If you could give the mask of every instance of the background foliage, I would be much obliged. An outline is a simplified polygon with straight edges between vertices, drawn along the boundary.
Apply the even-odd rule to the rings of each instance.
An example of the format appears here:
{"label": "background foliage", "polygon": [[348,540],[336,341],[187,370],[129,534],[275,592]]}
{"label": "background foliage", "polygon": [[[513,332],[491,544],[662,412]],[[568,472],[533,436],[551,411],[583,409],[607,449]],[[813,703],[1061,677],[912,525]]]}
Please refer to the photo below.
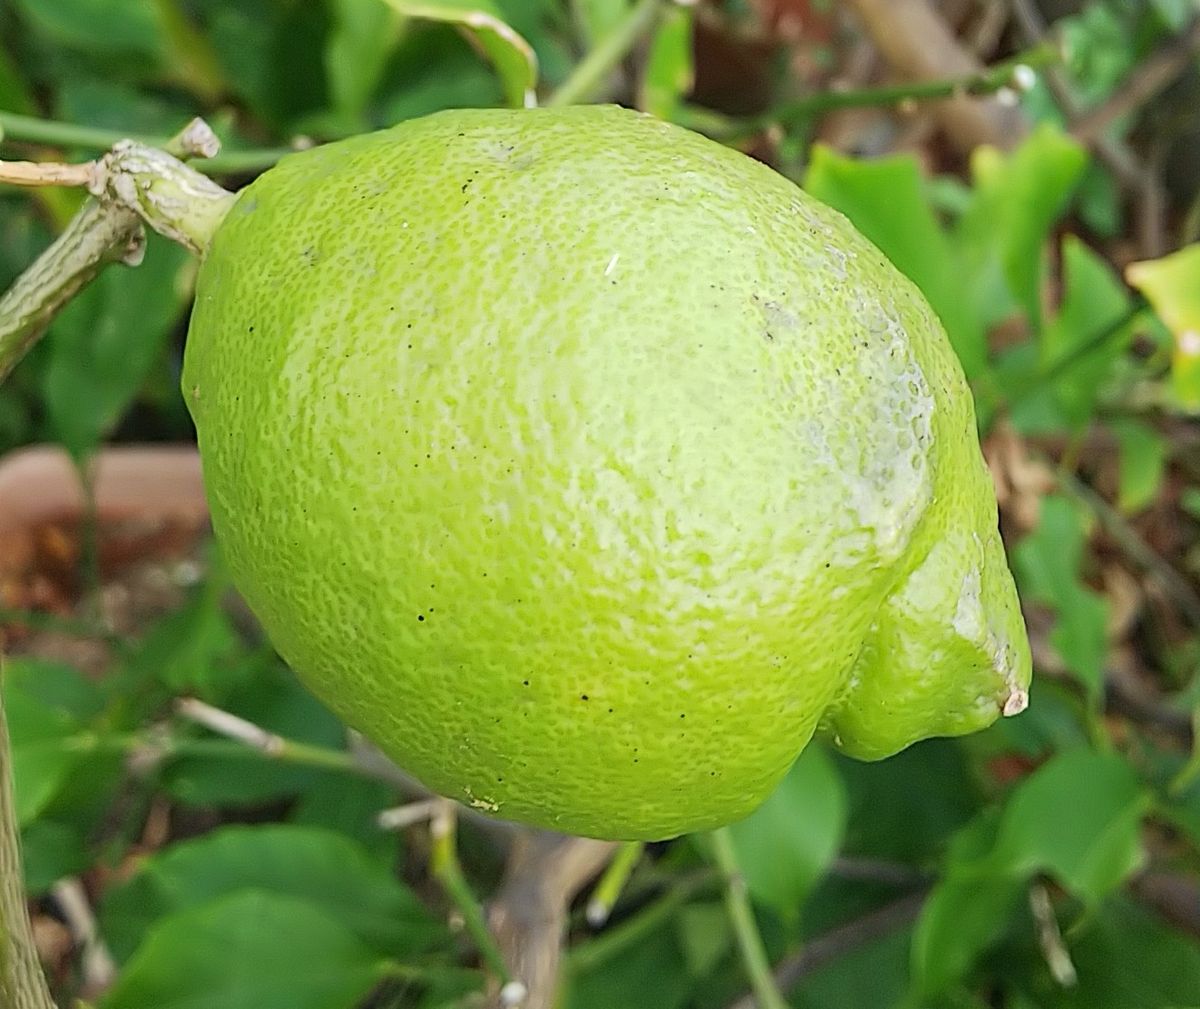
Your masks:
{"label": "background foliage", "polygon": [[[1200,428],[1200,233],[1197,7],[1188,0],[1008,3],[968,0],[937,7],[950,44],[993,65],[1037,46],[1044,20],[1065,56],[1036,75],[1005,71],[979,87],[990,109],[1022,108],[1014,127],[972,150],[936,112],[875,89],[895,82],[871,2],[733,0],[690,7],[622,0],[421,0],[14,0],[0,8],[0,119],[4,156],[83,158],[121,135],[168,136],[193,114],[205,114],[227,145],[212,169],[234,186],[288,150],[448,107],[523,103],[535,85],[543,100],[617,99],[713,133],[766,160],[848,215],[923,290],[943,320],[972,384],[1038,665],[1031,710],[971,739],[925,742],[882,764],[860,765],[811,746],[770,801],[732,833],[760,930],[792,1006],[956,1009],[1163,1009],[1200,1006],[1200,760],[1193,728],[1200,723]],[[12,728],[18,808],[39,937],[60,999],[83,995],[104,1009],[329,1009],[469,1006],[482,983],[478,957],[430,872],[426,830],[383,831],[376,816],[399,801],[395,780],[357,759],[340,724],[305,693],[255,632],[202,541],[116,530],[99,521],[38,526],[24,561],[0,568],[11,661],[3,688]],[[156,239],[139,269],[111,269],[77,299],[0,392],[0,450],[42,440],[62,444],[82,470],[108,442],[189,440],[191,432],[176,386],[194,263]],[[603,930],[573,912],[563,1001],[571,1009],[736,1006],[747,985],[706,843],[689,837],[644,852]],[[7,285],[76,209],[73,193],[0,191],[0,285]],[[195,697],[293,741],[276,758],[195,725],[172,705],[181,696]],[[494,834],[465,822],[460,841],[470,885],[483,896],[495,890],[504,856]],[[1173,53],[1172,73],[1145,94],[1147,67]]]}

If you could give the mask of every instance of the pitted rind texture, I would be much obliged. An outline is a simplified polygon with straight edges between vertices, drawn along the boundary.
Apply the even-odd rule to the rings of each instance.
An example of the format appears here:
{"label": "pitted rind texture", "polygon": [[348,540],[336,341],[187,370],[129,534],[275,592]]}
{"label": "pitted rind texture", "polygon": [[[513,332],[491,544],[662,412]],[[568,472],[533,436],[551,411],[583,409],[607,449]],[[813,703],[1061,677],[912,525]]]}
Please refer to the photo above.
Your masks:
{"label": "pitted rind texture", "polygon": [[182,384],[197,426],[215,527],[236,581],[277,647],[317,695],[433,789],[504,817],[600,838],[662,838],[739,819],[762,801],[821,723],[849,752],[878,756],[931,733],[967,732],[996,718],[1012,684],[1028,684],[1028,653],[975,437],[970,394],[943,333],[920,295],[844,220],[756,161],[675,127],[613,107],[448,112],[290,157],[245,190],[218,233],[201,271]]}

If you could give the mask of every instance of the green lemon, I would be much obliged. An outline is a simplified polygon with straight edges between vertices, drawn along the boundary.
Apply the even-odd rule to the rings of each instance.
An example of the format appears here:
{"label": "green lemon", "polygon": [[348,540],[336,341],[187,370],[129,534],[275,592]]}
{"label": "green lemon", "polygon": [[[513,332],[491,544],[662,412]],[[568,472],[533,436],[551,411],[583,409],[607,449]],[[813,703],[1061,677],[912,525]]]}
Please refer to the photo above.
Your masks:
{"label": "green lemon", "polygon": [[817,730],[856,757],[882,758],[925,736],[968,733],[1024,706],[1030,670],[1027,640],[997,530],[995,498],[978,448],[971,396],[942,328],[917,290],[841,217],[752,159],[669,124],[614,107],[448,112],[288,157],[244,191],[218,231],[201,270],[182,383],[198,432],[215,529],[237,583],[280,652],[320,699],[434,790],[506,818],[601,838],[664,838],[742,818],[767,795]]}

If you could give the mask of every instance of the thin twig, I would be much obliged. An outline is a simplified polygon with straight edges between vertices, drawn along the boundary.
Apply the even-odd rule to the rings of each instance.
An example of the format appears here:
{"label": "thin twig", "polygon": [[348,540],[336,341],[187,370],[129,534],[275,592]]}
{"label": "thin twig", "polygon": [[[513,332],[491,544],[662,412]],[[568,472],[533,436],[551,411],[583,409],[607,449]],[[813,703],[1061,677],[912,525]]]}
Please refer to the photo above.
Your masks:
{"label": "thin twig", "polygon": [[630,875],[642,856],[645,846],[643,842],[625,842],[618,849],[593,891],[586,908],[586,920],[592,928],[602,927],[607,921]]}
{"label": "thin twig", "polygon": [[665,0],[637,0],[624,17],[573,70],[570,75],[544,103],[548,107],[569,105],[588,100],[602,87],[607,77],[626,56],[641,37],[648,32],[661,12]]}
{"label": "thin twig", "polygon": [[670,881],[665,892],[655,900],[616,926],[611,926],[595,937],[572,947],[566,954],[567,963],[572,973],[586,973],[614,959],[652,934],[666,922],[683,906],[700,892],[713,886],[717,877],[711,870],[703,870]]}
{"label": "thin twig", "polygon": [[[1123,189],[1140,197],[1143,211],[1139,218],[1139,250],[1141,258],[1153,258],[1162,253],[1164,228],[1160,217],[1154,212],[1162,203],[1162,187],[1157,177],[1123,140],[1102,132],[1091,137],[1089,146],[1096,156],[1112,173]],[[1073,91],[1062,67],[1049,67],[1046,73],[1046,85],[1069,126],[1085,114]],[[1015,19],[1027,44],[1036,44],[1046,41],[1050,31],[1034,0],[1010,0]]]}
{"label": "thin twig", "polygon": [[[910,81],[922,81],[961,78],[983,72],[980,61],[960,43],[932,2],[928,0],[849,0],[847,5],[855,10],[875,44],[898,77]],[[939,103],[931,110],[946,135],[961,152],[967,153],[983,143],[1006,149],[1015,146],[1028,129],[1019,109],[1004,105],[995,100],[981,101],[960,94]]]}
{"label": "thin twig", "polygon": [[381,811],[376,818],[376,822],[381,829],[388,830],[401,830],[429,820],[437,810],[441,799],[431,797]]}
{"label": "thin twig", "polygon": [[[169,150],[174,138],[126,133],[0,111],[0,139],[48,145],[58,147],[80,148],[99,151],[109,149],[123,140],[131,139],[150,147],[158,147]],[[229,150],[212,156],[198,165],[207,174],[231,174],[256,173],[272,166],[281,158],[301,147],[275,148]]]}
{"label": "thin twig", "polygon": [[430,822],[431,851],[430,870],[441,884],[462,918],[464,926],[474,942],[483,959],[502,987],[513,980],[500,950],[487,926],[482,908],[469,887],[458,860],[456,836],[456,804],[447,799],[440,799]]}
{"label": "thin twig", "polygon": [[1118,546],[1150,576],[1160,584],[1193,626],[1200,628],[1200,597],[1185,578],[1170,563],[1147,544],[1127,520],[1100,495],[1095,490],[1066,471],[1059,470],[1057,474],[1060,489],[1088,507]]}
{"label": "thin twig", "polygon": [[82,993],[85,998],[91,998],[105,992],[110,986],[117,973],[116,965],[107,947],[98,934],[95,917],[87,895],[80,881],[74,877],[61,880],[52,887],[51,893],[72,935],[76,946],[81,950],[80,969],[82,976]]}
{"label": "thin twig", "polygon": [[302,743],[271,732],[247,720],[194,698],[182,698],[177,701],[175,706],[177,714],[222,736],[237,741],[274,759],[316,767],[362,774],[373,777],[371,770],[360,765],[350,752]]}
{"label": "thin twig", "polygon": [[25,161],[12,161],[0,160],[0,183],[9,185],[38,187],[49,186],[76,187],[89,187],[93,185],[96,177],[97,166],[95,162],[87,162],[82,164],[40,163]]}
{"label": "thin twig", "polygon": [[724,879],[726,907],[744,965],[759,1009],[787,1009],[787,1005],[773,975],[760,932],[756,923],[730,831],[727,827],[710,832],[715,861]]}
{"label": "thin twig", "polygon": [[1125,80],[1104,100],[1075,119],[1071,127],[1072,135],[1088,144],[1101,134],[1115,121],[1131,113],[1148,102],[1164,89],[1190,65],[1200,48],[1200,15],[1195,15],[1184,30],[1139,63]]}

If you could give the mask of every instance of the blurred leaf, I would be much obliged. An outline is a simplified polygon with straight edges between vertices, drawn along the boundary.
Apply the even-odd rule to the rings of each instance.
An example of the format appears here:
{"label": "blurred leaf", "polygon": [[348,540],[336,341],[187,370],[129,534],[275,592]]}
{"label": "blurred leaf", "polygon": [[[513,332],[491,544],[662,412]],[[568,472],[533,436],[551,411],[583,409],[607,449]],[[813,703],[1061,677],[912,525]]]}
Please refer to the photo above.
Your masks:
{"label": "blurred leaf", "polygon": [[[33,97],[17,66],[4,46],[0,45],[0,109],[25,115],[33,114],[36,110]],[[0,130],[0,139],[2,139],[2,130]]]}
{"label": "blurred leaf", "polygon": [[306,117],[326,111],[330,103],[325,57],[332,22],[326,3],[296,2],[243,3],[239,0],[207,0],[200,13],[218,63],[220,74],[258,117],[283,135],[293,133]]}
{"label": "blurred leaf", "polygon": [[305,900],[276,893],[245,890],[158,921],[100,1005],[106,1009],[351,1009],[371,990],[383,974],[384,962],[340,923]]}
{"label": "blurred leaf", "polygon": [[373,112],[375,123],[387,125],[449,108],[490,107],[503,101],[503,93],[495,73],[478,57],[462,34],[448,26],[432,23],[414,22],[408,26],[386,69]]}
{"label": "blurred leaf", "polygon": [[1193,938],[1172,929],[1151,912],[1127,899],[1113,899],[1067,936],[1070,954],[1078,972],[1078,984],[1065,990],[1044,974],[1035,992],[1037,1009],[1191,1009],[1200,1003],[1200,949]]}
{"label": "blurred leaf", "polygon": [[165,51],[162,36],[162,28],[153,4],[138,0],[17,0],[17,4],[32,24],[58,44],[86,51],[132,54],[158,61]]}
{"label": "blurred leaf", "polygon": [[922,912],[913,942],[913,990],[916,1000],[946,990],[966,976],[984,951],[994,945],[1010,925],[1031,878],[1045,872],[1083,901],[1094,905],[1122,884],[1141,863],[1140,829],[1151,802],[1132,768],[1119,755],[1080,749],[1057,755],[1018,785],[1001,809],[989,808],[955,837],[943,871]]}
{"label": "blurred leaf", "polygon": [[755,901],[776,911],[785,921],[796,921],[808,892],[825,871],[839,849],[845,829],[847,814],[846,791],[826,752],[818,744],[807,746],[776,790],[753,814],[729,828],[747,888]]}
{"label": "blurred leaf", "polygon": [[970,970],[981,953],[996,942],[1008,925],[1021,901],[1026,886],[1022,880],[990,874],[971,867],[951,867],[946,876],[933,889],[922,911],[913,936],[912,953],[912,993],[921,996],[938,994],[962,979]]}
{"label": "blurred leaf", "polygon": [[899,1003],[906,986],[909,970],[911,934],[909,929],[901,928],[876,940],[867,942],[806,973],[789,999],[790,1004],[801,1009],[890,1009]]}
{"label": "blurred leaf", "polygon": [[975,291],[964,280],[947,239],[925,195],[915,158],[902,156],[866,161],[845,157],[822,145],[815,145],[803,188],[819,199],[845,214],[892,262],[920,288],[943,323],[969,377],[976,377],[985,366],[986,350],[983,326],[974,303]]}
{"label": "blurred leaf", "polygon": [[537,59],[529,43],[502,19],[489,0],[382,0],[396,11],[405,16],[450,23],[470,32],[496,68],[502,82],[508,104],[517,107],[532,105],[538,74]]}
{"label": "blurred leaf", "polygon": [[663,11],[652,39],[644,67],[641,85],[640,109],[668,121],[674,117],[684,96],[690,91],[694,78],[694,71],[692,54],[693,9],[680,5],[671,5]]}
{"label": "blurred leaf", "polygon": [[690,973],[697,978],[703,978],[711,972],[731,948],[733,939],[729,926],[729,916],[724,904],[718,901],[692,903],[684,907],[678,915],[676,929],[682,951]]}
{"label": "blurred leaf", "polygon": [[335,26],[329,36],[325,54],[326,66],[334,108],[345,120],[348,129],[363,129],[365,108],[384,72],[389,54],[399,38],[400,16],[380,0],[331,0]]}
{"label": "blurred leaf", "polygon": [[1053,608],[1057,618],[1050,640],[1064,661],[1086,686],[1093,700],[1099,700],[1103,684],[1103,668],[1107,653],[1107,601],[1084,586],[1079,579],[1086,537],[1080,512],[1067,498],[1050,494],[1041,501],[1039,525],[1017,545],[1012,558],[1020,585],[1029,598]]}
{"label": "blurred leaf", "polygon": [[[971,163],[975,196],[960,220],[957,234],[969,272],[963,283],[989,284],[988,275],[998,268],[1013,299],[1036,328],[1041,320],[1041,289],[1045,268],[1045,243],[1052,228],[1064,210],[1088,160],[1082,146],[1058,130],[1044,123],[1008,156],[990,147],[976,148]],[[985,326],[998,321],[1007,313],[998,301],[984,317]]]}
{"label": "blurred leaf", "polygon": [[990,857],[990,863],[1026,877],[1036,872],[1047,872],[1082,900],[1095,903],[1118,887],[1142,862],[1140,835],[1141,820],[1149,808],[1149,798],[1132,767],[1119,755],[1080,749],[1056,756],[1020,785],[1006,803],[995,846]]}
{"label": "blurred leaf", "polygon": [[[87,124],[91,127],[106,128],[127,134],[172,135],[195,114],[194,102],[182,96],[137,89],[97,73],[68,78],[59,82],[54,108],[56,115],[67,121]],[[175,249],[173,243],[163,243],[158,247]]]}
{"label": "blurred leaf", "polygon": [[381,956],[403,956],[422,951],[444,934],[442,929],[395,876],[354,841],[332,830],[278,824],[253,827],[227,826],[198,839],[178,843],[144,861],[133,879],[107,893],[101,913],[105,935],[118,961],[128,960],[159,919],[194,909],[216,899],[249,890],[302,899],[338,923]]}
{"label": "blurred leaf", "polygon": [[[1130,303],[1128,295],[1109,265],[1075,236],[1067,235],[1062,243],[1064,295],[1057,314],[1043,328],[1040,335],[1040,364],[1043,371],[1071,355],[1128,314]],[[1056,396],[1069,423],[1081,427],[1091,419],[1103,380],[1111,371],[1113,362],[1124,353],[1133,331],[1127,326],[1122,338],[1111,338],[1075,360],[1069,369],[1060,375],[1050,391]]]}
{"label": "blurred leaf", "polygon": [[572,4],[572,9],[579,21],[586,48],[590,50],[618,24],[629,11],[631,4],[630,0],[576,0]]}
{"label": "blurred leaf", "polygon": [[114,266],[106,270],[70,302],[51,325],[47,338],[51,351],[44,379],[45,403],[52,429],[77,460],[88,455],[128,408],[180,316],[187,293],[180,280],[187,255],[182,248],[151,235],[144,262],[137,268]]}
{"label": "blurred leaf", "polygon": [[1117,438],[1119,449],[1119,468],[1118,505],[1125,513],[1135,513],[1147,507],[1156,500],[1161,489],[1167,461],[1168,445],[1166,440],[1158,431],[1146,424],[1132,420],[1111,421],[1110,427]]}
{"label": "blurred leaf", "polygon": [[607,960],[600,966],[586,973],[570,975],[561,999],[562,1009],[649,1009],[679,1009],[690,1004],[689,997],[694,983],[688,972],[685,959],[673,930],[660,929],[620,956]]}
{"label": "blurred leaf", "polygon": [[[849,854],[911,862],[923,861],[974,814],[980,802],[962,747],[956,740],[933,739],[921,742],[882,762],[866,763],[838,756],[837,764],[849,798],[849,813],[844,850]],[[913,790],[912,782],[920,782],[920,789]]]}
{"label": "blurred leaf", "polygon": [[401,845],[400,832],[380,829],[377,822],[378,813],[396,804],[396,791],[381,782],[340,775],[317,778],[304,790],[291,810],[288,819],[290,823],[300,826],[330,828],[359,842],[368,853],[382,864],[394,865]]}
{"label": "blurred leaf", "polygon": [[1184,407],[1191,410],[1200,409],[1200,243],[1196,243],[1160,259],[1135,263],[1126,268],[1126,280],[1144,294],[1173,335],[1172,379],[1174,392]]}
{"label": "blurred leaf", "polygon": [[127,662],[133,682],[154,678],[172,694],[190,694],[220,705],[230,691],[242,685],[255,667],[248,666],[243,648],[221,604],[224,582],[218,577],[209,577],[190,594],[184,605],[170,613],[155,624]]}
{"label": "blurred leaf", "polygon": [[81,753],[68,747],[65,741],[83,731],[83,724],[69,706],[40,695],[39,682],[43,670],[55,668],[36,663],[12,663],[5,670],[2,684],[9,728],[16,818],[19,826],[26,827],[51,803],[84,758]]}
{"label": "blurred leaf", "polygon": [[33,899],[45,893],[59,880],[82,872],[92,864],[94,857],[82,832],[73,825],[47,819],[38,819],[28,825],[21,833],[25,885],[26,893]]}

